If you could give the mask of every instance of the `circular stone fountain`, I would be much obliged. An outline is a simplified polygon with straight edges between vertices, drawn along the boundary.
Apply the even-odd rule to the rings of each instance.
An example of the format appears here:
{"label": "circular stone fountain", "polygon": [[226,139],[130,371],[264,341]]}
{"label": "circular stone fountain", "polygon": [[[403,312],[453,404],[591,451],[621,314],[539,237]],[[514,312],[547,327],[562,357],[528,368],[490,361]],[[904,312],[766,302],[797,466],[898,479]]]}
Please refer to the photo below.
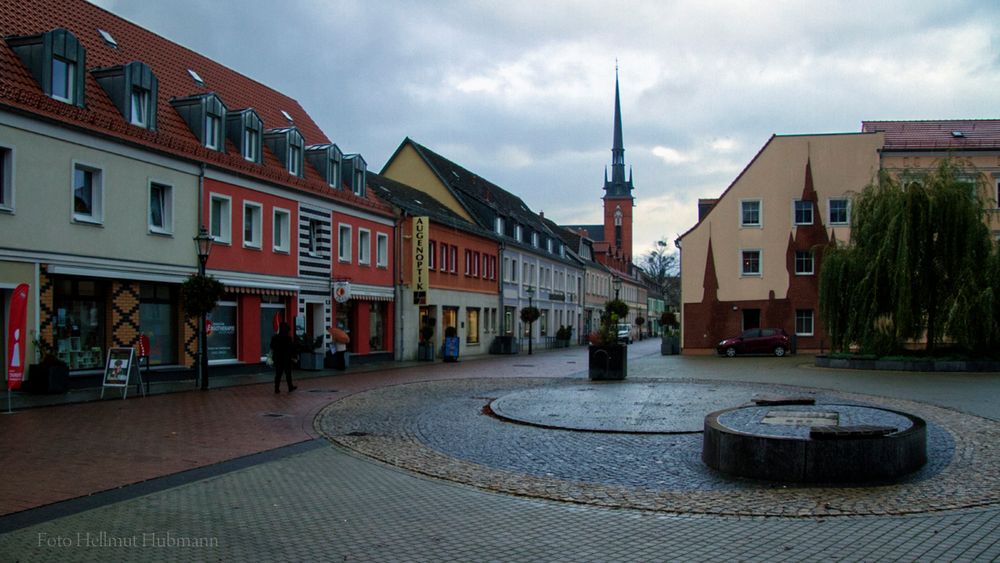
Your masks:
{"label": "circular stone fountain", "polygon": [[822,483],[883,481],[892,480],[917,470],[926,463],[926,423],[920,418],[906,413],[868,406],[837,404],[818,404],[807,400],[760,400],[751,405],[717,411],[705,416],[702,459],[705,464],[721,472],[741,477],[787,482]]}

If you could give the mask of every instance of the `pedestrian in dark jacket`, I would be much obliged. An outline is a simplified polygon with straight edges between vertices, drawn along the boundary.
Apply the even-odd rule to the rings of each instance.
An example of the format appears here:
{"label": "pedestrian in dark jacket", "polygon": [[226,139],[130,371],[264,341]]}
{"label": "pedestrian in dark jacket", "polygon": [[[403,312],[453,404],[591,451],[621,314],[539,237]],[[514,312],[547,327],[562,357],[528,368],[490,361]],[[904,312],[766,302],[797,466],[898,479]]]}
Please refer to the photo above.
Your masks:
{"label": "pedestrian in dark jacket", "polygon": [[273,336],[270,343],[270,348],[275,371],[274,390],[276,394],[280,393],[280,386],[282,374],[284,371],[288,388],[288,393],[294,391],[297,387],[293,385],[292,380],[291,370],[294,354],[294,342],[290,334],[290,329],[287,323],[281,322],[278,333]]}

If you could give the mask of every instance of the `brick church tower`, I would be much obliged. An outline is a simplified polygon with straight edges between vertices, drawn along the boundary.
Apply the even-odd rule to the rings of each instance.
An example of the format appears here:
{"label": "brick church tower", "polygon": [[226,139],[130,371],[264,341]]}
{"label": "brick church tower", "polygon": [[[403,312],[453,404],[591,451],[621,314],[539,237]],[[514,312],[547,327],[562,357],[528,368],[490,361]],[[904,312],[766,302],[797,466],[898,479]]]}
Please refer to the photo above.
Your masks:
{"label": "brick church tower", "polygon": [[634,198],[632,194],[633,186],[631,168],[626,181],[625,173],[624,152],[618,79],[618,72],[616,67],[614,122],[611,173],[609,181],[606,167],[604,186],[604,240],[613,256],[628,264],[632,262],[633,229],[632,229]]}

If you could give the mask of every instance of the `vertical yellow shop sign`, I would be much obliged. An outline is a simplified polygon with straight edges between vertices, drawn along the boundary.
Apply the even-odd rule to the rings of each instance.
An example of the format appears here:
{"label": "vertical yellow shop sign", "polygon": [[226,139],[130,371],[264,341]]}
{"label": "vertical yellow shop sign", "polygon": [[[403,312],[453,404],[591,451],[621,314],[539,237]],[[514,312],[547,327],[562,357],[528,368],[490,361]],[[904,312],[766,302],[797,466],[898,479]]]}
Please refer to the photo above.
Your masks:
{"label": "vertical yellow shop sign", "polygon": [[413,224],[412,245],[413,253],[412,257],[413,269],[413,291],[418,292],[422,292],[427,291],[428,287],[429,268],[427,251],[429,231],[429,219],[425,216],[413,217]]}

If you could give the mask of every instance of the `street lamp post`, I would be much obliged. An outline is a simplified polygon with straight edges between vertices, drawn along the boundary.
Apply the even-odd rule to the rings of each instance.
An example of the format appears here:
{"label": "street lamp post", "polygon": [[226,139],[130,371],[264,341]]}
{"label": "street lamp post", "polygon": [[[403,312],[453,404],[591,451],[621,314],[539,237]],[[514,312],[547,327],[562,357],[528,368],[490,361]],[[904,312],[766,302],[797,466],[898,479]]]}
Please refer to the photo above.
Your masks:
{"label": "street lamp post", "polygon": [[[529,335],[528,333],[529,341],[529,355],[532,355],[533,328],[533,322],[528,322],[529,330]],[[529,285],[526,290],[528,296],[529,302],[529,308],[533,307],[532,306],[532,299],[535,292],[534,287]]]}
{"label": "street lamp post", "polygon": [[[203,391],[208,389],[208,368],[206,322],[206,315],[204,311],[200,315],[198,330],[198,375],[200,382],[200,387]],[[200,276],[204,276],[206,272],[206,265],[210,253],[213,240],[205,226],[201,226],[198,235],[193,239],[196,245],[196,249],[199,262],[198,272]]]}
{"label": "street lamp post", "polygon": [[622,285],[622,281],[620,277],[616,276],[615,275],[612,283],[615,293],[615,300],[619,300],[619,295]]}

